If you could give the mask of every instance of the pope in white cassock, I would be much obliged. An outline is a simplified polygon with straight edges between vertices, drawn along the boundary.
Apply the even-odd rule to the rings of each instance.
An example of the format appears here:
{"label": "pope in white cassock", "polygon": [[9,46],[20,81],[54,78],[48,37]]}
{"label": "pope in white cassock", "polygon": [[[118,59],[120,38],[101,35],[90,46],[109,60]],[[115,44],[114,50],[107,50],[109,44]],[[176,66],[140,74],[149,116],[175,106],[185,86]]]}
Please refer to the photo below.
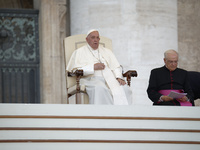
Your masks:
{"label": "pope in white cassock", "polygon": [[84,46],[74,51],[71,57],[67,67],[67,71],[71,71],[75,69],[82,69],[85,75],[80,79],[80,84],[84,84],[86,87],[86,91],[89,97],[89,103],[92,104],[125,105],[130,105],[132,102],[132,92],[131,90],[124,80],[122,74],[122,70],[117,60],[112,51],[104,47],[99,45],[100,38],[97,30],[93,29],[88,32],[86,37],[87,45]]}

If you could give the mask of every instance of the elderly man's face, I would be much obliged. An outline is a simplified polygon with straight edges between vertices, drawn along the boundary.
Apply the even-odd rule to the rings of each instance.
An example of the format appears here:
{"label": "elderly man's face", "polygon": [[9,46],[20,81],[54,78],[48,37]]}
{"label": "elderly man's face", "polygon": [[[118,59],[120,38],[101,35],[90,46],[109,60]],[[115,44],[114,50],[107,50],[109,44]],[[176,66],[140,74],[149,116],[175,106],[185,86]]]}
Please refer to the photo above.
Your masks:
{"label": "elderly man's face", "polygon": [[93,31],[95,32],[91,32],[87,37],[86,40],[91,47],[95,50],[98,48],[100,39],[99,36],[99,35],[98,31]]}
{"label": "elderly man's face", "polygon": [[178,64],[178,55],[175,53],[170,53],[172,54],[168,54],[166,58],[164,58],[165,66],[171,71],[173,71],[177,68]]}

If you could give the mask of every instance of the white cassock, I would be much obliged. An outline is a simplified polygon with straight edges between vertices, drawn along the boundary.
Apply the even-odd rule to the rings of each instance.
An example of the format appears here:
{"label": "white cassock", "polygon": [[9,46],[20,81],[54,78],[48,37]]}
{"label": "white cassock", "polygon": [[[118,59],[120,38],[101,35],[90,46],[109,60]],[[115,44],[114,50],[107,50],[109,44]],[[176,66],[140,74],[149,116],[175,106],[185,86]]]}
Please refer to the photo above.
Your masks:
{"label": "white cassock", "polygon": [[[84,77],[81,78],[80,83],[80,84],[84,84],[86,87],[86,92],[88,93],[89,99],[90,104],[95,104],[126,105],[130,105],[132,102],[132,91],[127,85],[121,86],[120,85],[116,78],[120,78],[123,79],[122,72],[120,65],[111,50],[108,49],[101,46],[96,50],[93,50],[88,44],[74,51],[71,57],[67,67],[66,69],[67,71],[71,71],[75,69],[83,69],[84,73]],[[106,69],[102,70],[94,70],[94,64],[97,63],[101,63],[99,62],[104,63]]]}

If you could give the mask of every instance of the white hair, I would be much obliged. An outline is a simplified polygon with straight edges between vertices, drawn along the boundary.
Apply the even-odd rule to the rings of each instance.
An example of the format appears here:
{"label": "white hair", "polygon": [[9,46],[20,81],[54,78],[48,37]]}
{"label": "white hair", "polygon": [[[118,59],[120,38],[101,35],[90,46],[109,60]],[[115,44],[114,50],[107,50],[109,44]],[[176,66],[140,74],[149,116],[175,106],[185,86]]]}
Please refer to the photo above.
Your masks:
{"label": "white hair", "polygon": [[164,58],[167,58],[168,54],[175,54],[173,53],[177,54],[178,57],[178,52],[172,49],[168,49],[170,50],[165,51],[164,56]]}

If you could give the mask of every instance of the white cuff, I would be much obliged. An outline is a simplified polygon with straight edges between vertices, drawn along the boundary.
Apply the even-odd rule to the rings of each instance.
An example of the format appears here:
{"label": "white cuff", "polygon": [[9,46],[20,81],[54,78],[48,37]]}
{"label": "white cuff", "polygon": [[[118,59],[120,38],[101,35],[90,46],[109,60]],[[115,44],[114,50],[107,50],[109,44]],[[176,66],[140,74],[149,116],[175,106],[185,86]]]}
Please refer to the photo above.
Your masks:
{"label": "white cuff", "polygon": [[161,95],[158,101],[159,102],[164,102],[164,100],[160,98],[162,97]]}
{"label": "white cuff", "polygon": [[118,78],[123,79],[121,67],[119,67],[114,70],[113,71],[114,74],[116,78]]}
{"label": "white cuff", "polygon": [[83,71],[84,72],[84,76],[85,76],[89,75],[94,74],[94,64],[90,64],[92,65],[88,65],[81,68]]}

